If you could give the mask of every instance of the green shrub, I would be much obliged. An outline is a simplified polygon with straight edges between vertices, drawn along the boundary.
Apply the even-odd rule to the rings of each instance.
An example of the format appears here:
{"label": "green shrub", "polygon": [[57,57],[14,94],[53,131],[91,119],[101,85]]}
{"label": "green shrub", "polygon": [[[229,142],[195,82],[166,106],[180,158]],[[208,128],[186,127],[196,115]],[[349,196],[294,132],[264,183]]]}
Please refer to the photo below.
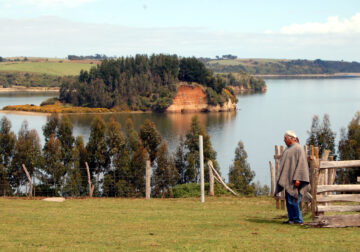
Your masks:
{"label": "green shrub", "polygon": [[59,99],[57,97],[53,97],[51,98],[50,98],[44,101],[39,105],[42,106],[49,105],[53,105],[58,102],[59,102]]}
{"label": "green shrub", "polygon": [[[200,196],[200,184],[194,183],[190,183],[188,184],[179,184],[172,188],[173,197],[176,198],[198,197]],[[214,185],[214,191],[215,195],[228,195],[230,194],[223,186],[216,183]],[[205,183],[205,193],[207,196],[209,189],[209,183]]]}

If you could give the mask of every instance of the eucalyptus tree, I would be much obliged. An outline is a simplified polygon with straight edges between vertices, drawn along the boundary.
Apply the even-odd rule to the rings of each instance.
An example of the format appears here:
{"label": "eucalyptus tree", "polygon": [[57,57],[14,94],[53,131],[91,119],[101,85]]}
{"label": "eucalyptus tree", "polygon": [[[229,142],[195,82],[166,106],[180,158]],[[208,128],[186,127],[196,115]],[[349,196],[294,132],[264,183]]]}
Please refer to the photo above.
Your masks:
{"label": "eucalyptus tree", "polygon": [[14,150],[16,141],[16,136],[11,130],[11,123],[4,115],[0,122],[0,193],[4,195],[11,192],[9,181],[10,171],[10,165],[14,154]]}
{"label": "eucalyptus tree", "polygon": [[148,119],[146,119],[144,123],[140,128],[140,130],[139,135],[143,145],[146,149],[149,155],[149,157],[152,164],[156,158],[157,154],[157,150],[162,140],[161,136],[155,125],[156,124]]}
{"label": "eucalyptus tree", "polygon": [[[205,129],[200,123],[198,117],[194,116],[191,121],[190,128],[186,135],[185,141],[185,145],[187,152],[185,156],[187,162],[186,173],[185,177],[187,183],[192,182],[197,182],[199,179],[200,158],[199,151],[199,135],[203,135],[203,146],[204,162],[207,163],[208,159],[212,161],[215,169],[219,172],[219,167],[216,158],[217,154],[215,150],[213,150],[210,138]],[[205,180],[208,181],[208,168],[206,165],[205,170]]]}
{"label": "eucalyptus tree", "polygon": [[47,121],[45,125],[42,127],[43,133],[45,140],[45,142],[47,142],[51,135],[56,135],[57,130],[60,119],[58,114],[54,113],[56,114],[51,114],[51,115],[47,117]]}
{"label": "eucalyptus tree", "polygon": [[[341,138],[338,145],[339,154],[340,160],[360,160],[360,112],[357,112],[355,116],[351,121],[348,126],[347,130],[342,129]],[[357,179],[360,175],[360,168],[354,168],[350,169],[341,169],[337,174],[337,182],[343,184],[352,183],[356,183]]]}
{"label": "eucalyptus tree", "polygon": [[[27,179],[26,175],[22,167],[23,163],[25,165],[31,177],[33,177],[34,172],[38,171],[41,166],[42,162],[41,148],[40,141],[38,134],[36,130],[29,130],[27,121],[25,120],[22,124],[19,132],[17,138],[14,151],[14,155],[11,164],[10,178],[10,182],[13,187],[18,187],[23,184]],[[18,189],[18,193],[20,192]]]}
{"label": "eucalyptus tree", "polygon": [[105,136],[106,126],[104,120],[100,116],[96,116],[91,123],[89,140],[86,146],[87,156],[89,166],[91,173],[96,175],[96,186],[95,191],[99,196],[99,182],[100,184],[99,178],[101,174],[107,171],[110,165],[110,157],[108,153],[106,141]]}
{"label": "eucalyptus tree", "polygon": [[146,161],[148,158],[147,152],[139,139],[137,145],[137,147],[136,151],[134,151],[131,157],[130,161],[130,165],[131,175],[130,182],[133,187],[134,196],[144,196],[145,194],[145,181],[146,165]]}
{"label": "eucalyptus tree", "polygon": [[186,161],[185,156],[186,152],[184,140],[183,136],[180,136],[179,140],[179,144],[174,154],[174,161],[176,169],[178,174],[177,178],[178,178],[177,184],[185,184],[187,180],[186,179]]}
{"label": "eucalyptus tree", "polygon": [[61,148],[62,160],[64,166],[68,169],[70,168],[73,158],[73,150],[75,139],[73,136],[73,125],[69,119],[68,115],[63,115],[58,123],[57,131],[56,132],[56,136],[59,140],[61,144]]}
{"label": "eucalyptus tree", "polygon": [[323,118],[322,124],[320,124],[319,117],[316,115],[313,117],[310,131],[308,131],[309,137],[306,141],[307,145],[313,145],[319,147],[319,154],[321,155],[324,150],[330,150],[332,155],[335,155],[335,139],[336,133],[331,130],[331,126],[329,116],[328,114],[325,114]]}
{"label": "eucalyptus tree", "polygon": [[240,193],[246,195],[253,194],[255,189],[254,185],[251,184],[251,182],[255,176],[255,172],[251,170],[249,163],[247,161],[247,153],[245,150],[243,142],[239,141],[236,149],[235,150],[235,157],[232,164],[229,169],[229,181],[233,186],[234,189]]}
{"label": "eucalyptus tree", "polygon": [[88,195],[88,177],[86,169],[85,162],[87,162],[87,154],[83,138],[82,136],[77,136],[75,140],[73,151],[73,160],[72,165],[68,171],[67,170],[68,176],[64,190],[64,195],[77,196],[83,196]]}
{"label": "eucalyptus tree", "polygon": [[171,188],[176,185],[178,177],[176,167],[174,161],[172,157],[168,151],[167,142],[165,142],[160,145],[157,156],[156,161],[156,167],[153,173],[152,180],[153,192],[153,196],[163,198],[172,196]]}
{"label": "eucalyptus tree", "polygon": [[64,180],[66,173],[66,168],[62,162],[63,157],[62,159],[61,143],[58,138],[57,139],[53,133],[47,141],[44,146],[43,153],[44,162],[42,168],[43,173],[42,174],[42,181],[47,185],[52,188],[55,196],[62,195],[62,188]]}
{"label": "eucalyptus tree", "polygon": [[104,184],[103,191],[104,195],[109,196],[119,196],[119,193],[117,189],[120,178],[124,180],[124,175],[128,173],[128,154],[126,153],[125,142],[125,138],[121,129],[121,124],[115,121],[113,117],[111,117],[106,130],[106,141],[108,148],[108,152],[111,160],[112,166],[111,164],[112,169],[107,172],[104,176]]}

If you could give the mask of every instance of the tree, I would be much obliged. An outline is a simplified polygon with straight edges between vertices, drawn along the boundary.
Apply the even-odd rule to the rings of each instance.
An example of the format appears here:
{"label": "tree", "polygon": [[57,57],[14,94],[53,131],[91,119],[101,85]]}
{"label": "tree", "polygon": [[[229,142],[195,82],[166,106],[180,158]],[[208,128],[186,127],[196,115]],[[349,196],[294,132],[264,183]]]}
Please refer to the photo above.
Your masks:
{"label": "tree", "polygon": [[330,150],[332,155],[336,154],[335,153],[335,139],[336,133],[331,130],[330,125],[329,115],[325,114],[323,118],[323,121],[321,125],[320,125],[318,116],[316,114],[313,118],[311,128],[309,132],[308,130],[309,137],[307,140],[307,145],[311,145],[319,147],[319,154],[321,155],[324,150]]}
{"label": "tree", "polygon": [[239,141],[236,149],[235,150],[235,157],[233,163],[229,169],[229,181],[233,186],[235,190],[242,194],[248,195],[253,194],[255,189],[251,182],[255,176],[255,172],[251,170],[250,166],[247,161],[247,154],[245,150],[243,142]]}
{"label": "tree", "polygon": [[104,193],[108,194],[113,193],[117,196],[126,197],[142,196],[145,189],[145,164],[147,156],[146,151],[139,140],[137,132],[134,130],[132,121],[129,117],[126,121],[124,144],[119,146],[119,149],[113,157],[113,164],[116,180],[114,186],[113,174],[108,174],[104,180]]}
{"label": "tree", "polygon": [[103,191],[105,196],[115,196],[119,195],[116,185],[121,175],[120,172],[121,166],[125,164],[122,163],[124,156],[128,157],[126,153],[124,153],[125,149],[125,139],[123,134],[121,130],[121,124],[115,121],[113,117],[111,117],[109,122],[107,126],[106,135],[106,141],[111,161],[112,161],[112,170],[105,174]]}
{"label": "tree", "polygon": [[[355,116],[351,121],[348,126],[347,133],[345,129],[342,129],[341,138],[339,142],[338,148],[339,152],[340,160],[360,160],[360,111]],[[357,177],[360,176],[360,168],[350,169],[341,169],[341,171],[337,173],[337,179],[336,177],[337,182],[341,184],[356,183],[357,181]]]}
{"label": "tree", "polygon": [[85,162],[87,162],[87,155],[86,150],[82,136],[77,136],[75,140],[74,150],[73,151],[73,164],[68,171],[69,176],[66,184],[64,190],[64,195],[79,196],[88,195],[88,179],[87,172],[85,168]]}
{"label": "tree", "polygon": [[[194,116],[191,121],[190,128],[186,135],[185,144],[188,151],[186,155],[187,167],[186,175],[186,179],[187,183],[192,182],[197,182],[199,179],[199,170],[200,166],[199,155],[199,135],[203,135],[203,144],[204,162],[207,163],[208,159],[212,161],[215,169],[219,172],[218,162],[217,164],[216,157],[217,153],[213,149],[211,144],[210,137],[202,126],[201,126],[197,116]],[[205,180],[208,181],[208,168],[206,165],[205,170]]]}
{"label": "tree", "polygon": [[206,84],[209,78],[211,78],[211,72],[205,67],[204,63],[203,63],[194,57],[190,58],[182,58],[180,61],[179,80],[181,81],[192,82],[196,82],[200,84]]}
{"label": "tree", "polygon": [[169,155],[168,150],[167,144],[165,141],[159,148],[158,155],[156,159],[156,168],[152,177],[153,193],[154,196],[163,198],[165,197],[169,197],[172,195],[171,188],[176,185],[177,179],[177,171],[173,160],[171,156]]}
{"label": "tree", "polygon": [[11,191],[10,184],[9,186],[10,167],[11,161],[14,153],[14,149],[16,141],[16,135],[11,131],[11,123],[6,117],[2,117],[0,124],[0,191],[4,196]]}
{"label": "tree", "polygon": [[136,196],[144,196],[145,194],[145,179],[146,167],[147,153],[140,140],[139,139],[137,149],[133,153],[131,157],[130,164],[131,176],[132,174],[131,179],[130,181],[134,189],[135,195]]}
{"label": "tree", "polygon": [[133,152],[137,150],[138,146],[138,135],[134,128],[132,120],[129,117],[126,121],[126,147],[128,150],[130,155],[132,155]]}
{"label": "tree", "polygon": [[139,135],[143,145],[146,149],[149,154],[150,160],[152,164],[156,158],[157,154],[157,149],[161,142],[161,136],[156,127],[154,123],[148,119],[146,119],[144,123],[140,128],[140,133]]}
{"label": "tree", "polygon": [[[18,134],[17,140],[15,146],[14,155],[11,164],[10,178],[10,182],[13,187],[18,187],[28,180],[22,167],[24,163],[31,177],[33,177],[34,172],[38,170],[42,163],[40,140],[36,130],[29,130],[27,121],[24,121]],[[20,190],[17,191],[20,193]]]}
{"label": "tree", "polygon": [[174,155],[174,159],[175,167],[177,171],[178,175],[178,179],[177,184],[185,184],[187,180],[186,179],[186,161],[185,156],[186,152],[184,140],[183,136],[180,136],[179,143],[179,144]]}
{"label": "tree", "polygon": [[99,178],[101,173],[108,171],[110,163],[110,158],[108,153],[107,146],[105,138],[105,134],[106,126],[104,120],[100,116],[96,116],[93,120],[91,124],[90,131],[90,135],[88,143],[86,147],[87,154],[88,156],[89,166],[91,173],[96,173],[96,185],[95,192],[99,193],[99,182],[100,184]]}
{"label": "tree", "polygon": [[67,168],[71,167],[71,163],[73,160],[73,147],[75,140],[73,136],[73,125],[69,119],[67,115],[63,115],[58,125],[58,130],[57,128],[56,136],[59,140],[61,144],[61,149],[62,159],[63,165]]}
{"label": "tree", "polygon": [[66,169],[64,165],[61,161],[62,159],[61,142],[56,138],[53,133],[48,140],[44,147],[44,164],[42,170],[46,173],[42,177],[42,181],[47,185],[53,185],[54,196],[62,195],[62,188],[64,177],[66,173]]}
{"label": "tree", "polygon": [[60,120],[58,114],[50,114],[52,115],[47,117],[47,121],[45,125],[44,125],[42,129],[43,129],[43,134],[45,138],[45,142],[47,142],[51,135],[56,134],[57,128]]}

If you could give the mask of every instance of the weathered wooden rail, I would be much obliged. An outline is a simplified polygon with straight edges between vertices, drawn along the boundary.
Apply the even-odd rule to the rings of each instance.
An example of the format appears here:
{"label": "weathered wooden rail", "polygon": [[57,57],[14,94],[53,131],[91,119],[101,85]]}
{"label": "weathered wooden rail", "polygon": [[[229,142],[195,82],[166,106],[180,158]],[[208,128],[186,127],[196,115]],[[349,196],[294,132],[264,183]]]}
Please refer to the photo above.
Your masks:
{"label": "weathered wooden rail", "polygon": [[[311,155],[310,160],[310,169],[312,176],[312,211],[313,223],[309,224],[324,227],[337,227],[360,226],[360,214],[336,215],[325,215],[325,213],[332,212],[360,212],[360,203],[360,194],[354,194],[360,192],[360,184],[333,185],[333,181],[320,180],[320,174],[335,174],[335,169],[342,169],[346,168],[351,169],[360,167],[360,160],[342,161],[326,161],[319,159],[317,152],[315,151],[314,155]],[[353,194],[335,194],[338,193],[342,193],[347,192]],[[332,179],[335,176],[328,176]],[[349,205],[350,201],[354,204]],[[334,201],[337,205],[333,205]]]}
{"label": "weathered wooden rail", "polygon": [[[284,146],[280,146],[280,147],[280,149],[278,145],[275,146],[275,153],[274,157],[275,165],[275,171],[274,171],[272,162],[271,161],[269,162],[270,166],[271,180],[271,195],[275,194],[274,193],[276,183],[278,176],[279,178],[280,167],[279,167],[281,155],[282,155],[285,149]],[[276,208],[279,209],[285,209],[285,193],[283,190],[282,192],[277,195],[276,194],[275,200],[276,198]]]}

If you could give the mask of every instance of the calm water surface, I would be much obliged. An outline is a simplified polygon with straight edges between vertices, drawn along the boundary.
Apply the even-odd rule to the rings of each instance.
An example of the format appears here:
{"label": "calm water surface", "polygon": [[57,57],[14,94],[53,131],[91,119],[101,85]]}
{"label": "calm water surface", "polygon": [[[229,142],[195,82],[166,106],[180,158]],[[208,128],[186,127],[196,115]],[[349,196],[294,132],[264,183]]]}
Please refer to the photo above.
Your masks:
{"label": "calm water surface", "polygon": [[[164,139],[168,141],[170,150],[175,150],[180,135],[184,135],[188,129],[193,115],[197,115],[206,128],[211,137],[212,144],[218,155],[218,160],[221,167],[222,176],[227,179],[228,170],[234,156],[234,151],[239,140],[243,141],[248,155],[248,161],[251,167],[256,173],[255,180],[259,180],[262,184],[270,184],[269,163],[274,154],[274,144],[282,145],[283,135],[286,130],[291,129],[297,133],[302,143],[306,142],[312,119],[315,114],[322,118],[325,113],[329,114],[332,128],[337,134],[337,141],[339,140],[340,128],[346,127],[355,114],[360,108],[360,78],[344,78],[340,79],[275,79],[267,80],[268,91],[266,93],[238,97],[238,110],[234,112],[218,113],[176,114],[154,114],[150,113],[101,115],[106,120],[113,116],[124,125],[128,116],[132,119],[137,130],[147,117],[155,122],[157,127]],[[1,94],[0,99],[0,107],[13,104],[33,104],[37,105],[55,94],[9,95]],[[30,128],[36,128],[41,137],[42,133],[41,127],[46,123],[46,117],[42,115],[5,114],[11,121],[13,131],[18,132],[23,120],[27,120]],[[74,135],[83,135],[86,141],[89,135],[89,126],[94,115],[69,115],[74,125]]]}

